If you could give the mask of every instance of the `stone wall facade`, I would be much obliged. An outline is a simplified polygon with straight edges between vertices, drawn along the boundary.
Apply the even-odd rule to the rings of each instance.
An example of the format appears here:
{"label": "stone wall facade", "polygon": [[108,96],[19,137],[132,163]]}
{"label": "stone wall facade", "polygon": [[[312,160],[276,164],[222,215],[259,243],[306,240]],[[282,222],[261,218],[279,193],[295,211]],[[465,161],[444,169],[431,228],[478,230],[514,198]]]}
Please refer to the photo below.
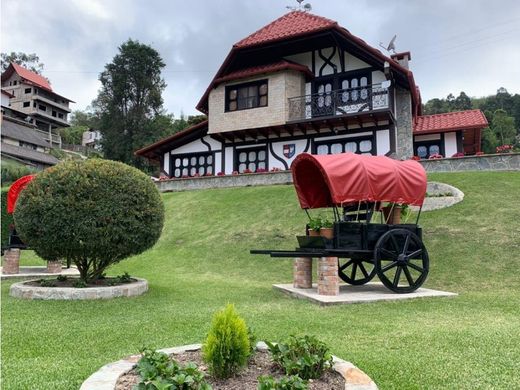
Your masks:
{"label": "stone wall facade", "polygon": [[403,88],[397,86],[395,90],[396,128],[396,156],[400,159],[410,159],[413,155],[413,133],[412,124],[413,120],[412,113],[412,101],[410,92]]}
{"label": "stone wall facade", "polygon": [[[305,91],[305,79],[303,74],[289,70],[245,79],[234,82],[224,83],[212,90],[209,96],[208,106],[210,119],[208,132],[209,134],[245,129],[255,128],[285,124],[288,117],[288,98],[304,95]],[[252,81],[263,80],[268,79],[268,99],[267,106],[240,110],[229,112],[225,112],[225,96],[226,86],[243,84]]]}
{"label": "stone wall facade", "polygon": [[427,172],[451,172],[474,171],[520,171],[520,153],[510,153],[506,154],[498,154],[482,156],[469,156],[457,158],[449,158],[430,160],[421,160],[420,162]]}

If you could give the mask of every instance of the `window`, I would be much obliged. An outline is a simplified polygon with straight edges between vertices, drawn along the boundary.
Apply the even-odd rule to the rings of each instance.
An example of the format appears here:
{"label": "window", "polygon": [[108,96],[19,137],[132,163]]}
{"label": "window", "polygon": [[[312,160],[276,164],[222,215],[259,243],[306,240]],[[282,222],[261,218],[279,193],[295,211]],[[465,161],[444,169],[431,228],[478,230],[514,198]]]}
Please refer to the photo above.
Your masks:
{"label": "window", "polygon": [[428,159],[431,155],[436,154],[444,155],[444,151],[442,147],[442,140],[440,139],[438,140],[415,142],[414,145],[415,154],[422,159]]}
{"label": "window", "polygon": [[52,110],[52,116],[55,117],[57,116],[57,112],[54,110]]}
{"label": "window", "polygon": [[39,110],[46,111],[46,106],[40,104],[39,107],[38,105]]}
{"label": "window", "polygon": [[13,82],[13,86],[16,86],[17,85],[17,81],[15,79]]}
{"label": "window", "polygon": [[354,153],[371,155],[375,154],[373,137],[365,137],[361,138],[352,138],[335,140],[323,141],[322,142],[318,141],[316,143],[316,154],[320,155],[331,154],[336,154],[349,152]]}
{"label": "window", "polygon": [[25,90],[25,94],[30,94],[32,90],[31,88],[26,88]]}
{"label": "window", "polygon": [[36,102],[33,101],[33,107],[36,107]]}
{"label": "window", "polygon": [[23,105],[23,107],[30,107],[30,102],[24,102]]}
{"label": "window", "polygon": [[65,118],[63,117],[65,116],[61,113],[58,113],[58,117],[61,119]]}
{"label": "window", "polygon": [[226,111],[234,111],[259,107],[265,107],[268,103],[268,87],[267,80],[262,80],[256,82],[226,87]]}
{"label": "window", "polygon": [[214,158],[212,153],[194,153],[187,155],[174,155],[170,156],[171,163],[170,170],[170,176],[175,178],[186,177],[192,177],[196,175],[201,176],[214,174],[213,167],[213,162]]}
{"label": "window", "polygon": [[255,172],[259,169],[263,170],[267,170],[267,151],[266,147],[254,148],[237,149],[235,156],[235,170],[242,174],[248,168],[251,172]]}

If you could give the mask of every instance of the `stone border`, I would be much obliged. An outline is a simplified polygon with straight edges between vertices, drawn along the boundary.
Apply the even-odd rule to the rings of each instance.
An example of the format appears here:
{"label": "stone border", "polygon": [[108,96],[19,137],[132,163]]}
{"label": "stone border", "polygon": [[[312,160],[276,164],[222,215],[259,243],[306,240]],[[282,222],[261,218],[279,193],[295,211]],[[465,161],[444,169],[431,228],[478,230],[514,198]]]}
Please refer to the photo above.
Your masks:
{"label": "stone border", "polygon": [[[444,183],[434,182],[428,182],[427,187],[427,193],[430,195],[436,195],[450,192],[454,196],[430,197],[432,196],[426,197],[423,206],[422,211],[430,211],[444,208],[452,206],[460,202],[464,199],[464,193],[457,188],[450,185]],[[413,206],[410,208],[415,211],[419,211],[419,207]]]}
{"label": "stone border", "polygon": [[148,283],[145,279],[135,278],[137,282],[130,283],[117,286],[91,287],[82,288],[64,287],[52,287],[30,286],[25,284],[34,280],[20,282],[12,284],[10,288],[9,295],[16,298],[27,299],[58,300],[80,300],[109,299],[119,297],[126,297],[142,295],[148,290]]}
{"label": "stone border", "polygon": [[48,278],[52,277],[56,277],[60,275],[71,276],[79,276],[79,272],[75,266],[71,266],[71,268],[65,268],[63,267],[61,272],[52,274],[47,272],[47,268],[43,266],[19,266],[19,274],[3,274],[1,266],[0,269],[0,280],[21,279]]}
{"label": "stone border", "polygon": [[[127,358],[106,365],[102,367],[85,381],[80,388],[80,390],[114,390],[118,379],[122,375],[133,368],[139,359],[141,355],[132,355]],[[353,364],[334,356],[333,357],[334,364],[332,368],[345,378],[345,390],[378,390],[377,386],[371,378]],[[179,354],[191,351],[199,351],[202,347],[201,343],[158,350],[167,354]],[[267,345],[263,342],[258,342],[256,346],[258,351],[267,351]]]}
{"label": "stone border", "polygon": [[520,170],[520,153],[516,152],[512,153],[492,154],[477,156],[467,156],[456,158],[447,158],[427,160],[420,160],[419,163],[421,163],[427,172],[452,172],[475,171],[516,171]]}

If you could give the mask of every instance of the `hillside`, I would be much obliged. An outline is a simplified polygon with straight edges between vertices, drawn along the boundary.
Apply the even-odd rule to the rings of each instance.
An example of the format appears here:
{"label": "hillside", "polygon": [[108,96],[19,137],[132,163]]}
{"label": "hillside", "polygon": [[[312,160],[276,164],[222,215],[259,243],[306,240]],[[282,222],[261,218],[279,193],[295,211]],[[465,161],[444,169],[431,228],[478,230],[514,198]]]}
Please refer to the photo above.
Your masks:
{"label": "hillside", "polygon": [[[251,248],[292,248],[306,221],[305,213],[298,208],[293,188],[288,186],[212,190],[165,194],[166,224],[161,240],[151,251],[116,265],[109,273],[118,275],[124,271],[150,280],[150,291],[142,297],[99,302],[58,302],[16,301],[8,296],[9,283],[2,283],[2,371],[5,388],[29,388],[37,383],[39,389],[77,389],[82,381],[102,365],[138,351],[142,345],[164,347],[201,342],[207,332],[212,313],[228,302],[233,302],[261,340],[279,340],[293,333],[308,333],[316,335],[331,346],[334,354],[351,361],[370,375],[382,389],[439,388],[475,389],[516,387],[520,368],[520,351],[517,340],[520,328],[520,211],[519,206],[520,176],[518,172],[490,173],[431,174],[429,179],[453,184],[467,194],[464,201],[448,209],[423,213],[421,223],[431,259],[430,276],[424,286],[460,293],[460,297],[426,299],[403,302],[389,302],[322,308],[308,302],[291,299],[271,289],[272,283],[291,281],[291,261],[248,255]],[[25,262],[38,262],[34,257],[24,253]]]}

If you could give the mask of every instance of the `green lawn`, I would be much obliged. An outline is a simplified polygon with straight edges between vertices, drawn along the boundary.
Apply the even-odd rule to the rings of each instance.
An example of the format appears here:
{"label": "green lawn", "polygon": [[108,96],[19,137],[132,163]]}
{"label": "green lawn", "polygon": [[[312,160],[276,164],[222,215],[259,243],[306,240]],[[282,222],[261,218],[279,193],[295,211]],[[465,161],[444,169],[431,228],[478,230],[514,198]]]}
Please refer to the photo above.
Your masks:
{"label": "green lawn", "polygon": [[[144,344],[159,348],[201,342],[207,332],[212,313],[232,301],[261,340],[280,340],[293,333],[314,334],[330,345],[334,354],[351,361],[370,375],[382,389],[511,389],[520,387],[520,172],[496,173],[432,174],[429,179],[455,185],[467,194],[464,202],[447,209],[422,214],[424,237],[431,259],[431,272],[425,286],[460,293],[459,297],[365,304],[323,308],[305,301],[291,299],[272,290],[272,283],[291,281],[291,261],[248,255],[249,248],[290,248],[295,246],[294,236],[302,230],[307,217],[299,210],[292,186],[281,186],[172,193],[164,195],[167,213],[166,223],[161,240],[151,251],[118,264],[109,272],[114,275],[124,271],[148,279],[151,291],[141,297],[108,301],[45,302],[16,300],[8,296],[9,282],[2,283],[2,372],[4,389],[77,389],[82,382],[102,365],[134,353]],[[42,263],[24,252],[25,263]]]}

